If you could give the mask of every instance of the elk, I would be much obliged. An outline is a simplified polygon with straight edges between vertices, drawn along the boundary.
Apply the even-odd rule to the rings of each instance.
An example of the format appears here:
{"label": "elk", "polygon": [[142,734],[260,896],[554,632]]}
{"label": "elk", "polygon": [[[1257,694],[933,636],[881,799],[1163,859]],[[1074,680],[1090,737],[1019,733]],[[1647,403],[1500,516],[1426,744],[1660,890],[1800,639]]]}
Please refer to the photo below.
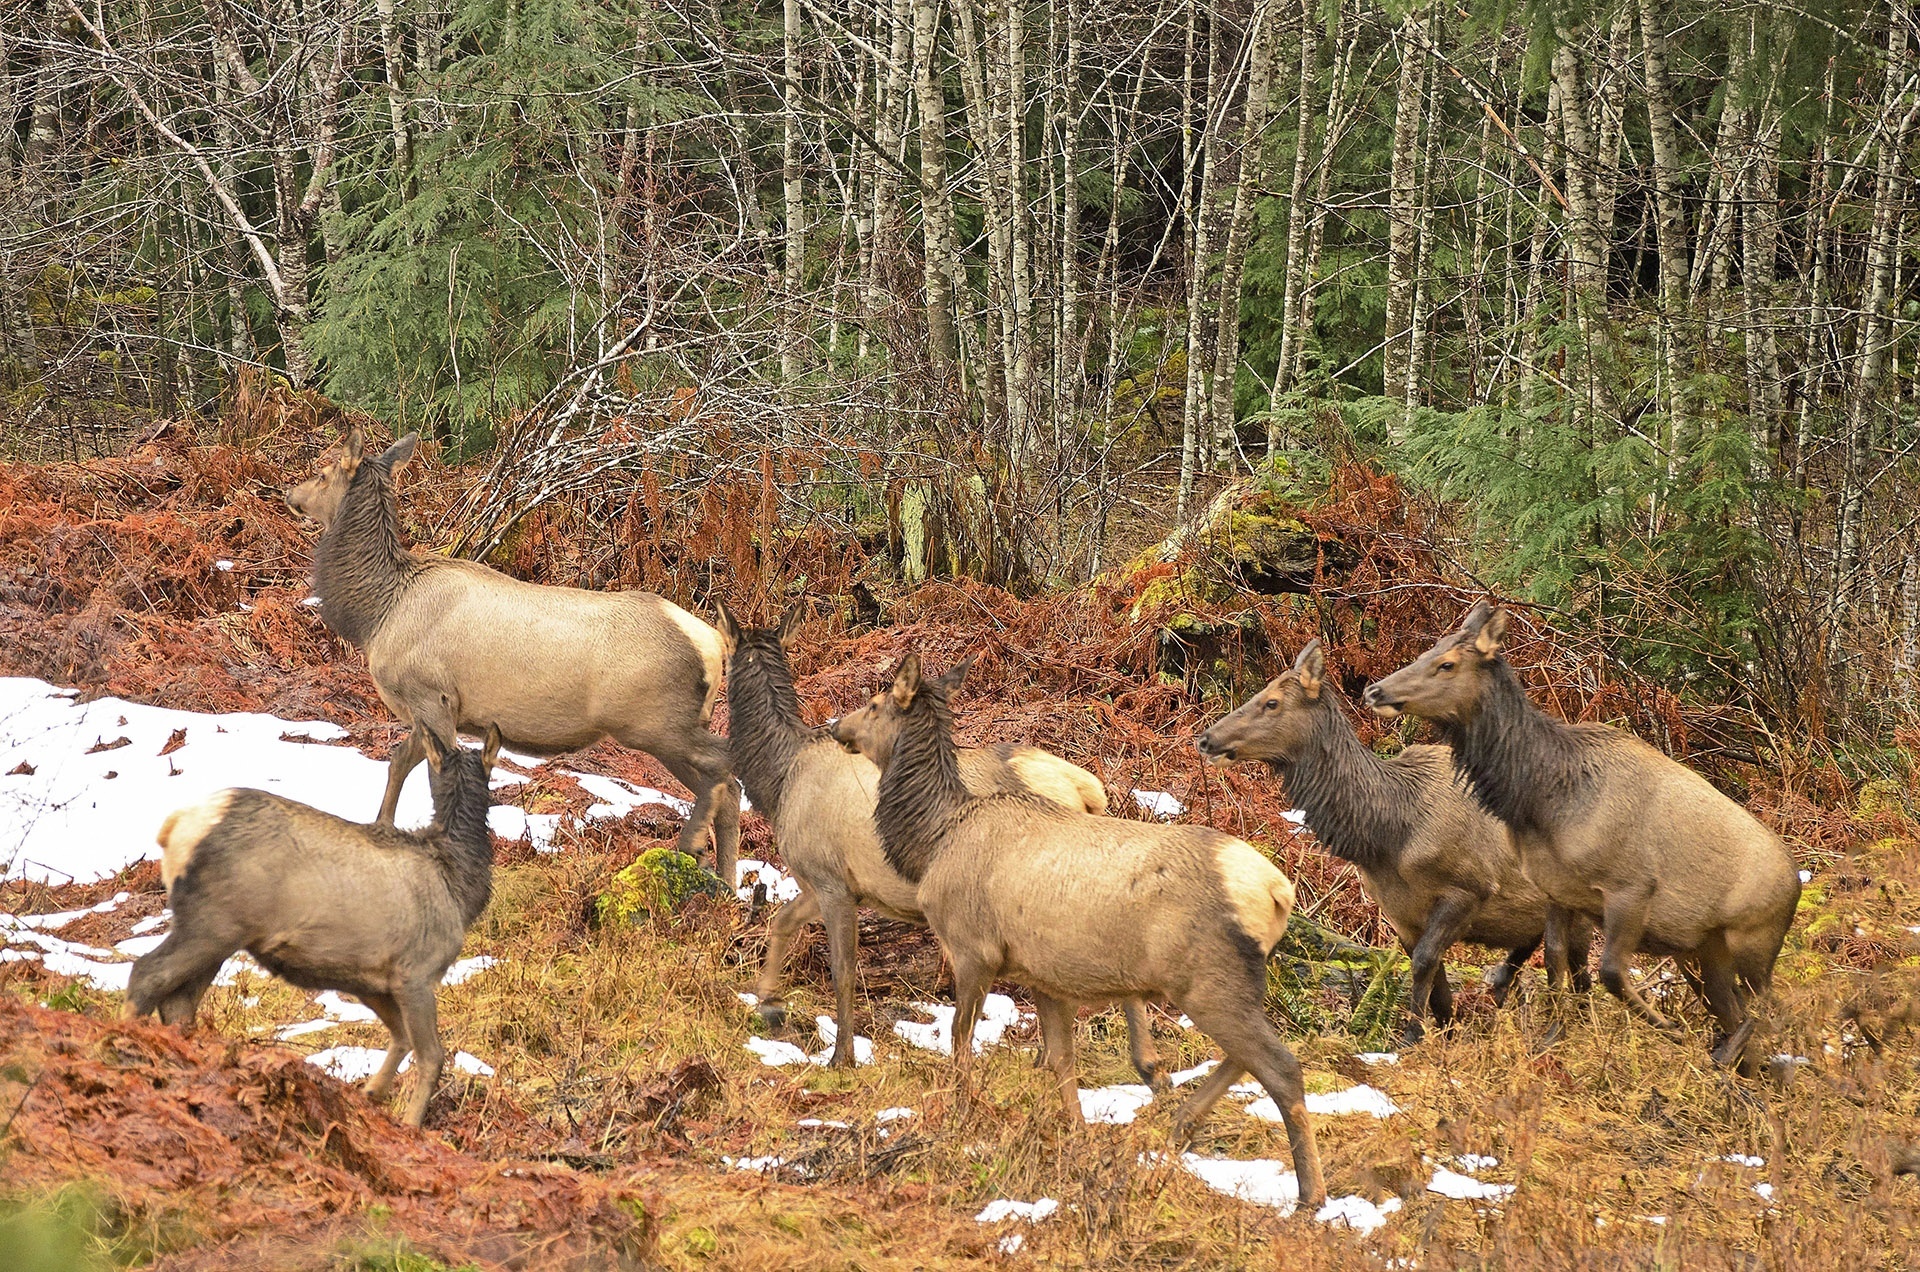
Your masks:
{"label": "elk", "polygon": [[[801,887],[800,895],[781,908],[770,925],[767,952],[755,989],[757,1015],[771,1028],[783,1023],[787,1012],[781,994],[788,951],[799,928],[816,920],[826,927],[838,1027],[830,1065],[853,1064],[853,1004],[857,939],[856,910],[862,904],[892,918],[924,924],[914,884],[890,867],[872,824],[880,771],[869,760],[845,750],[824,732],[804,724],[785,647],[803,611],[790,610],[777,628],[744,628],[723,604],[718,607],[719,630],[728,652],[728,695],[731,750],[738,775],[754,807],[772,823],[784,862]],[[1106,792],[1092,773],[1034,746],[1005,745],[957,752],[963,780],[974,793],[1027,790],[1065,808],[1097,815],[1106,812]],[[1124,1002],[1134,1066],[1155,1089],[1166,1089],[1142,1004],[1130,998]]]}
{"label": "elk", "polygon": [[1508,614],[1482,601],[1425,655],[1367,688],[1365,703],[1385,719],[1407,714],[1435,722],[1481,803],[1510,828],[1528,874],[1558,911],[1549,920],[1549,962],[1555,959],[1553,929],[1571,914],[1603,929],[1602,982],[1635,1013],[1666,1032],[1677,1028],[1645,999],[1628,975],[1634,952],[1674,956],[1687,971],[1723,1031],[1712,1055],[1720,1065],[1745,1065],[1746,1046],[1755,1025],[1746,998],[1767,993],[1777,957],[1796,910],[1801,886],[1792,860],[1781,840],[1698,774],[1623,730],[1596,724],[1569,725],[1550,718],[1531,703],[1503,652]]}
{"label": "elk", "polygon": [[[1329,853],[1356,866],[1413,964],[1406,1042],[1420,1040],[1424,1013],[1445,1027],[1452,1019],[1452,996],[1443,960],[1449,948],[1462,939],[1511,951],[1487,980],[1497,1002],[1503,1002],[1512,980],[1541,943],[1549,902],[1526,876],[1505,825],[1479,807],[1459,776],[1446,746],[1411,746],[1384,760],[1362,744],[1327,678],[1319,640],[1305,646],[1289,669],[1198,737],[1196,747],[1215,764],[1262,760],[1285,779],[1288,793],[1306,815],[1306,824]],[[1581,936],[1573,951],[1577,982],[1586,978],[1587,943]]]}
{"label": "elk", "polygon": [[460,951],[467,931],[491,899],[492,846],[487,824],[490,773],[500,744],[498,730],[488,729],[483,753],[466,750],[429,729],[425,735],[435,814],[434,825],[417,832],[353,823],[275,794],[251,789],[226,789],[168,816],[159,833],[162,878],[173,914],[172,932],[131,968],[126,1015],[136,1018],[156,1011],[166,1025],[191,1026],[200,1000],[227,958],[244,948],[265,968],[302,989],[352,993],[377,1014],[393,1039],[382,1064],[365,1086],[369,1099],[384,1099],[409,1049],[419,1062],[405,1121],[421,1126],[446,1054],[438,1030],[435,990]]}
{"label": "elk", "polygon": [[961,778],[948,698],[964,671],[926,680],[916,654],[907,655],[888,689],[830,727],[836,741],[865,755],[881,768],[875,821],[884,853],[894,870],[918,885],[917,902],[953,966],[956,985],[955,1056],[964,1074],[971,1058],[971,1036],[987,989],[997,975],[1021,981],[1033,994],[1046,1048],[1070,1122],[1080,1122],[1072,1028],[1077,1004],[1155,995],[1169,998],[1226,1052],[1226,1058],[1176,1115],[1174,1131],[1182,1139],[1236,1079],[1249,1069],[1276,1102],[1285,1124],[1302,1200],[1317,1209],[1325,1191],[1298,1062],[1264,1014],[1268,956],[1283,934],[1295,898],[1292,883],[1252,845],[1207,827],[1136,822],[1072,812],[1025,793],[973,794]]}
{"label": "elk", "polygon": [[588,746],[606,737],[656,756],[696,797],[677,846],[691,857],[710,827],[717,874],[730,882],[734,878],[739,814],[725,743],[708,730],[724,664],[719,634],[705,622],[656,594],[638,591],[608,593],[522,582],[478,563],[404,549],[391,474],[411,456],[419,436],[411,432],[378,457],[363,456],[364,436],[356,429],[328,471],[288,492],[289,505],[325,522],[315,553],[313,580],[323,620],[332,631],[365,652],[378,693],[411,731],[390,758],[388,781],[376,821],[390,827],[405,779],[424,755],[424,729],[449,737],[495,724],[510,749],[546,757]]}

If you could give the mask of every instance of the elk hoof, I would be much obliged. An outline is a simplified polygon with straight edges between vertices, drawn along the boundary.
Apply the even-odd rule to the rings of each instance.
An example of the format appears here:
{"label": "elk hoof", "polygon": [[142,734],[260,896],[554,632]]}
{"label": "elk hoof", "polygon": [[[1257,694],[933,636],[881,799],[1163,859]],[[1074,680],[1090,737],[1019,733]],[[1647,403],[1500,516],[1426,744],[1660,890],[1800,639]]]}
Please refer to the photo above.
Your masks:
{"label": "elk hoof", "polygon": [[1711,1052],[1711,1057],[1716,1064],[1724,1068],[1738,1068],[1744,1075],[1749,1069],[1745,1053],[1753,1028],[1753,1020],[1746,1020],[1730,1034],[1724,1036]]}
{"label": "elk hoof", "polygon": [[753,1008],[757,1017],[767,1029],[778,1029],[784,1025],[788,1016],[786,1005],[779,1001],[762,1001]]}
{"label": "elk hoof", "polygon": [[1593,987],[1593,978],[1589,971],[1583,970],[1572,974],[1572,986],[1575,991],[1582,994],[1590,993]]}
{"label": "elk hoof", "polygon": [[1412,1019],[1408,1023],[1401,1036],[1401,1047],[1410,1048],[1416,1046],[1424,1040],[1426,1031],[1422,1023],[1417,1019]]}
{"label": "elk hoof", "polygon": [[1172,1089],[1171,1081],[1163,1066],[1156,1063],[1150,1063],[1141,1068],[1140,1075],[1143,1079],[1156,1099],[1167,1095]]}

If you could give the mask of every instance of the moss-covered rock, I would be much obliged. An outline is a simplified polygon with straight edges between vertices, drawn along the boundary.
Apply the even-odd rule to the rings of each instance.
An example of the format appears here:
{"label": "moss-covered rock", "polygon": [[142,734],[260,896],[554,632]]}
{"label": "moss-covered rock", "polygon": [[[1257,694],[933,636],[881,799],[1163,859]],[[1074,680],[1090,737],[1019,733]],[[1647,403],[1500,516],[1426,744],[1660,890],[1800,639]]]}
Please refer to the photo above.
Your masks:
{"label": "moss-covered rock", "polygon": [[1865,783],[1857,798],[1853,814],[1855,821],[1870,822],[1875,820],[1883,813],[1903,814],[1906,810],[1907,791],[1903,783],[1894,779],[1878,779]]}
{"label": "moss-covered rock", "polygon": [[596,919],[603,925],[623,924],[673,911],[693,896],[702,895],[724,898],[729,892],[723,881],[692,858],[672,848],[654,847],[616,874],[595,902]]}

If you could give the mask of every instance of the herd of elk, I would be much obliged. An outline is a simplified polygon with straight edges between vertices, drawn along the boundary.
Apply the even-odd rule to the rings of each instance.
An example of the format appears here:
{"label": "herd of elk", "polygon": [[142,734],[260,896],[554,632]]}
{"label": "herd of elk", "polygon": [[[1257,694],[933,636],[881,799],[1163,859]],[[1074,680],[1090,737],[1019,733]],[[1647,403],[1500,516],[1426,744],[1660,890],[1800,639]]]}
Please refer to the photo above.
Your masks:
{"label": "herd of elk", "polygon": [[[800,893],[775,916],[755,991],[763,1024],[783,1025],[785,960],[797,931],[814,920],[825,925],[839,1027],[830,1064],[852,1063],[857,907],[929,926],[952,965],[955,983],[954,1060],[967,1073],[979,1009],[996,977],[1021,982],[1035,1001],[1044,1050],[1070,1122],[1081,1121],[1073,1026],[1080,1003],[1122,1004],[1141,1076],[1166,1090],[1143,1003],[1157,997],[1177,1005],[1226,1055],[1173,1118],[1182,1140],[1236,1080],[1250,1071],[1280,1109],[1304,1202],[1326,1196],[1299,1064],[1266,1015],[1267,965],[1295,907],[1294,885],[1258,847],[1209,827],[1112,818],[1095,775],[1034,746],[956,747],[950,701],[972,661],[931,677],[911,652],[868,704],[820,729],[805,724],[786,652],[796,613],[774,628],[746,627],[721,605],[716,629],[658,595],[535,585],[404,545],[393,482],[418,435],[369,457],[358,429],[317,476],[287,491],[288,506],[321,526],[312,575],[325,625],[365,653],[379,695],[410,730],[394,752],[376,820],[358,825],[261,791],[226,790],[170,816],[158,835],[174,930],[132,969],[127,1011],[186,1025],[225,958],[241,948],[295,985],[357,994],[389,1028],[393,1043],[367,1091],[383,1097],[409,1049],[421,1062],[406,1119],[420,1126],[443,1062],[433,993],[490,896],[489,773],[500,746],[548,757],[610,738],[656,756],[696,797],[679,842],[690,857],[710,831],[718,873],[733,883],[742,788],[770,825]],[[1602,983],[1654,1027],[1676,1029],[1635,987],[1629,962],[1637,951],[1674,956],[1721,1026],[1713,1059],[1746,1072],[1755,997],[1764,995],[1799,898],[1799,878],[1784,844],[1701,776],[1620,729],[1557,722],[1531,704],[1504,654],[1507,614],[1483,602],[1422,657],[1366,688],[1365,705],[1381,717],[1432,720],[1446,745],[1412,745],[1385,759],[1362,744],[1316,640],[1260,692],[1198,735],[1197,749],[1214,763],[1267,762],[1326,851],[1354,865],[1413,963],[1407,1042],[1454,1018],[1444,955],[1460,940],[1508,951],[1487,978],[1497,1002],[1544,943],[1549,982],[1585,984],[1591,930],[1603,931]],[[391,825],[403,784],[422,757],[430,765],[434,823],[411,833]],[[731,720],[726,741],[708,730],[724,672]],[[485,736],[480,754],[460,748],[460,734]]]}

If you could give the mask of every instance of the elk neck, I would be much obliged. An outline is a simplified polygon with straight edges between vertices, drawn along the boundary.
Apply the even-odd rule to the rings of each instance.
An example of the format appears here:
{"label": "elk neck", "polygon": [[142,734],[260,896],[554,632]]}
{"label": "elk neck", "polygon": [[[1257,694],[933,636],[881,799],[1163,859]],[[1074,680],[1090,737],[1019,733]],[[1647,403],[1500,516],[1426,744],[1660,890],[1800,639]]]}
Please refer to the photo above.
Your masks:
{"label": "elk neck", "polygon": [[961,778],[952,732],[952,719],[945,691],[925,683],[902,715],[890,758],[881,776],[874,821],[888,862],[900,875],[917,884],[941,848],[940,842],[951,821],[974,799]]}
{"label": "elk neck", "polygon": [[818,733],[804,724],[789,664],[778,642],[743,641],[733,651],[728,670],[729,742],[736,776],[741,780],[754,807],[769,819],[777,813],[783,797],[786,778],[796,754]]}
{"label": "elk neck", "polygon": [[1574,728],[1550,718],[1530,702],[1516,674],[1503,658],[1488,663],[1486,682],[1475,712],[1470,718],[1443,726],[1442,733],[1452,745],[1455,763],[1484,807],[1518,833],[1548,833],[1555,823],[1557,811],[1579,796],[1593,778],[1591,748]]}
{"label": "elk neck", "polygon": [[1295,760],[1277,766],[1284,775],[1288,794],[1305,815],[1308,827],[1331,854],[1365,869],[1385,868],[1398,859],[1415,827],[1420,800],[1418,775],[1384,761],[1365,746],[1342,714],[1330,687],[1313,707],[1314,726],[1310,739]]}
{"label": "elk neck", "polygon": [[404,548],[389,464],[372,458],[359,465],[336,517],[324,530],[316,547],[313,578],[323,620],[328,628],[357,647],[365,647],[423,564]]}

